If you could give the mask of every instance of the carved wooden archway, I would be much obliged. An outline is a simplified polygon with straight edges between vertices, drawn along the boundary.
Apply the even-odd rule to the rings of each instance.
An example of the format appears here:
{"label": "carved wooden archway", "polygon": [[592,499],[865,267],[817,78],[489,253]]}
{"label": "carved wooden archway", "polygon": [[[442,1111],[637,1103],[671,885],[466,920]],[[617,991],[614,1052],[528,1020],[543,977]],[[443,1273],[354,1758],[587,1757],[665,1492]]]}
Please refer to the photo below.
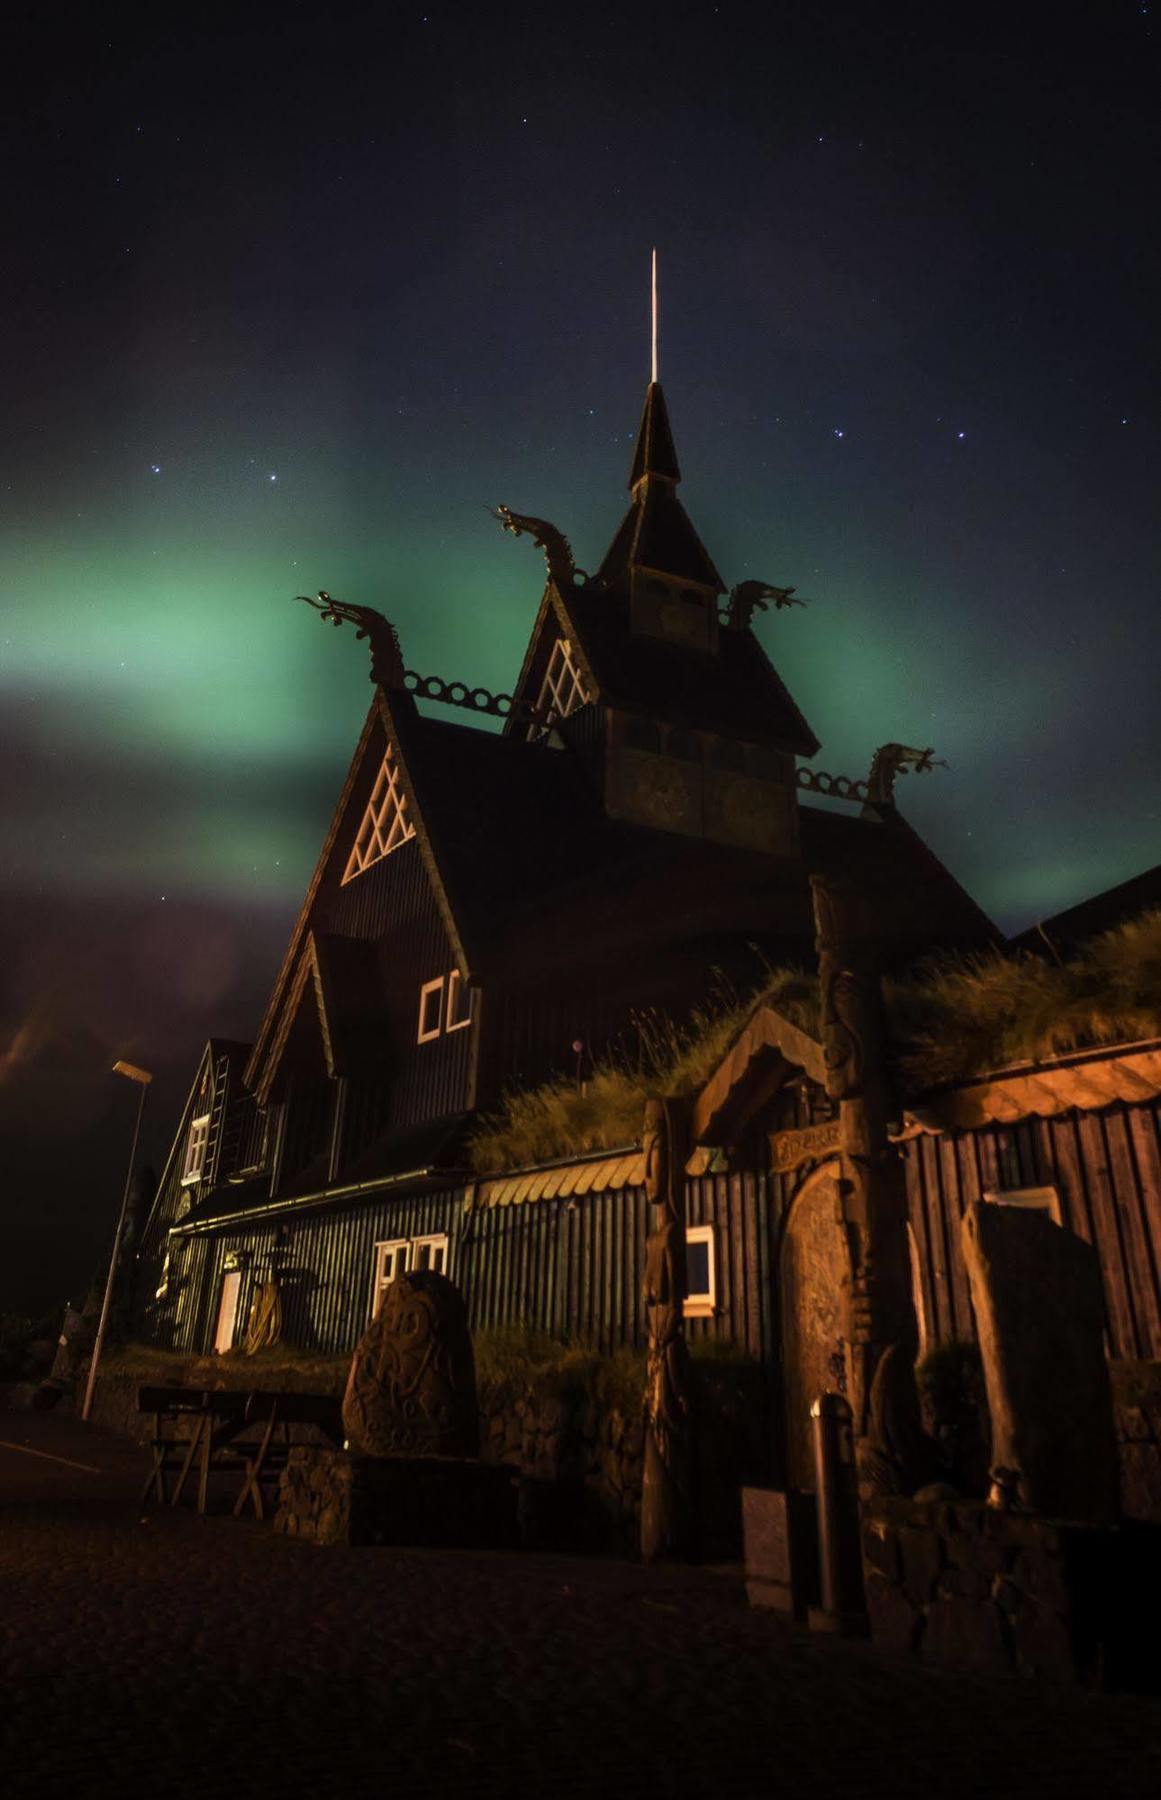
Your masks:
{"label": "carved wooden archway", "polygon": [[846,1389],[847,1306],[851,1275],[850,1251],[840,1215],[838,1158],[834,1158],[812,1171],[792,1198],[782,1234],[778,1267],[782,1386],[786,1455],[785,1482],[791,1488],[813,1491],[815,1484],[810,1409],[817,1396],[826,1391]]}

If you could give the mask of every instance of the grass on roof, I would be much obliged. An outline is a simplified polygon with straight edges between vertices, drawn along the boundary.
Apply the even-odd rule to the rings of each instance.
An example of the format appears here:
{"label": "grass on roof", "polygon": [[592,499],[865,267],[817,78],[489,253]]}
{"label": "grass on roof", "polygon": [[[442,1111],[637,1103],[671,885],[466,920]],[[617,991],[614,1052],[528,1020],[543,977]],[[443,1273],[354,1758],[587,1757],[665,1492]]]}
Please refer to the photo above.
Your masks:
{"label": "grass on roof", "polygon": [[1024,1061],[1034,1061],[1080,1049],[1161,1036],[1161,909],[1156,907],[1080,945],[1067,962],[1027,952],[989,951],[967,956],[929,959],[907,977],[885,984],[888,1013],[905,1086],[911,1090],[964,1079]]}
{"label": "grass on roof", "polygon": [[[1071,1051],[1161,1035],[1161,908],[1152,909],[1088,941],[1066,963],[1036,954],[1001,950],[930,958],[884,985],[888,1019],[905,1088],[912,1091]],[[711,1076],[757,1003],[768,1002],[803,1029],[817,1036],[819,1028],[816,976],[802,969],[771,970],[754,994],[743,1000],[720,983],[709,1000],[682,1025],[654,1013],[635,1018],[633,1040],[599,1063],[582,1087],[564,1076],[531,1091],[511,1091],[493,1114],[480,1122],[469,1148],[474,1169],[482,1175],[639,1142],[643,1099],[650,1094],[692,1095]]]}
{"label": "grass on roof", "polygon": [[804,970],[771,970],[756,995],[742,999],[720,979],[709,999],[680,1024],[656,1011],[634,1016],[631,1038],[597,1064],[584,1084],[563,1076],[532,1090],[511,1090],[494,1113],[480,1123],[469,1146],[473,1166],[479,1174],[529,1165],[567,1155],[621,1147],[639,1142],[644,1098],[652,1094],[691,1095],[701,1087],[721,1061],[759,998],[767,998],[803,1029],[817,1030],[817,1003],[814,977]]}

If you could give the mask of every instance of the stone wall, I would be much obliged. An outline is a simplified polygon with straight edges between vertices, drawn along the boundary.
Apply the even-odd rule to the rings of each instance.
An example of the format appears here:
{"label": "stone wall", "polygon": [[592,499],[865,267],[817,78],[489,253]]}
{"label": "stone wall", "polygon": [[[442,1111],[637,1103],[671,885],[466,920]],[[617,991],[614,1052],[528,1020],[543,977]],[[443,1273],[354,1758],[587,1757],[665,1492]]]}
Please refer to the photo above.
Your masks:
{"label": "stone wall", "polygon": [[1112,1363],[1112,1371],[1120,1468],[1121,1508],[1125,1518],[1161,1525],[1161,1363]]}
{"label": "stone wall", "polygon": [[322,1545],[394,1544],[467,1548],[515,1548],[520,1540],[517,1518],[516,1478],[514,1469],[467,1459],[431,1456],[370,1458],[335,1449],[301,1446],[291,1449],[281,1478],[274,1530]]}
{"label": "stone wall", "polygon": [[1161,1535],[1152,1528],[1080,1526],[994,1510],[974,1501],[929,1502],[882,1498],[863,1510],[862,1541],[867,1606],[873,1640],[884,1648],[911,1653],[931,1665],[990,1674],[1017,1674],[1054,1683],[1077,1683],[1155,1691],[1159,1674],[1155,1650],[1150,1666],[1143,1665],[1137,1643],[1141,1593],[1154,1591],[1161,1568]]}
{"label": "stone wall", "polygon": [[[514,1466],[520,1472],[522,1523],[528,1542],[548,1548],[610,1548],[633,1554],[638,1548],[644,1448],[643,1410],[630,1391],[613,1403],[580,1387],[572,1389],[543,1382],[492,1385],[481,1389],[481,1458]],[[741,1557],[741,1488],[767,1477],[769,1454],[765,1388],[756,1365],[693,1362],[701,1555],[708,1561]]]}

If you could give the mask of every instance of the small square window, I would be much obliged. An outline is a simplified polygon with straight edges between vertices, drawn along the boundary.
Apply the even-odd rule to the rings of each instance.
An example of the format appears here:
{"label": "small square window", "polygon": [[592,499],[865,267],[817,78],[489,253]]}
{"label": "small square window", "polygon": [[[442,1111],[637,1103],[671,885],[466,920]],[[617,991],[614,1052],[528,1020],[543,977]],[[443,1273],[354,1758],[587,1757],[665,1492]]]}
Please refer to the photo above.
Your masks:
{"label": "small square window", "polygon": [[420,991],[417,1042],[422,1043],[438,1038],[441,1031],[443,1007],[444,977],[440,976],[424,984]]}
{"label": "small square window", "polygon": [[447,988],[446,1031],[451,1032],[465,1027],[471,1022],[472,1012],[473,990],[463,979],[458,969],[453,969],[448,977]]}
{"label": "small square window", "polygon": [[427,1270],[444,1275],[446,1271],[448,1241],[446,1235],[438,1235],[414,1240],[411,1246],[412,1255],[411,1267],[416,1270]]}
{"label": "small square window", "polygon": [[708,1317],[715,1311],[716,1295],[716,1279],[714,1229],[710,1224],[686,1228],[686,1295],[683,1310],[686,1317]]}
{"label": "small square window", "polygon": [[183,1185],[189,1185],[200,1180],[203,1174],[211,1114],[207,1113],[192,1121],[188,1138],[181,1180]]}

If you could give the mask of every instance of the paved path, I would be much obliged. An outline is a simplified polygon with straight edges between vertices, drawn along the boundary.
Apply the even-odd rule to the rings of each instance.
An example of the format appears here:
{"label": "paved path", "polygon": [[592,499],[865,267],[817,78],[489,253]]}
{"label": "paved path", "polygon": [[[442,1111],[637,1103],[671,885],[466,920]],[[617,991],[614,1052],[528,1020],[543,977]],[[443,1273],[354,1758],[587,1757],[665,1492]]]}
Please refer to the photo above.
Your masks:
{"label": "paved path", "polygon": [[736,1580],[702,1571],[650,1571],[599,1559],[384,1550],[324,1550],[280,1538],[258,1523],[137,1507],[143,1455],[122,1440],[62,1418],[0,1414],[0,1493],[0,1790],[7,1800],[62,1794],[156,1800],[390,1796],[600,1796],[609,1800],[846,1796],[1118,1799],[1161,1796],[1161,1701],[1079,1694],[938,1675],[845,1643],[812,1639],[746,1607]]}

